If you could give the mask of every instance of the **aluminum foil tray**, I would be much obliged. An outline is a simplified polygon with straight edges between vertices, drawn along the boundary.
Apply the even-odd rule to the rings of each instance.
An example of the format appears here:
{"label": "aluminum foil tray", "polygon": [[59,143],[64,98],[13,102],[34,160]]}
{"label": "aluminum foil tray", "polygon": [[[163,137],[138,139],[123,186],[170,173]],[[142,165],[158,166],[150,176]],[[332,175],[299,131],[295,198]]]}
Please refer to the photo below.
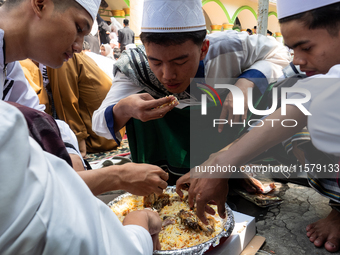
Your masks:
{"label": "aluminum foil tray", "polygon": [[[226,238],[230,236],[234,228],[235,224],[234,217],[232,211],[229,206],[225,204],[226,208],[226,212],[228,216],[224,221],[224,228],[222,232],[217,235],[213,238],[201,244],[187,248],[171,250],[158,250],[154,251],[153,255],[201,255],[211,248],[215,247],[219,245],[222,238]],[[124,198],[133,195],[129,193],[124,193],[126,194],[121,195],[108,203],[109,208],[110,207]],[[166,188],[166,192],[171,193],[176,193],[176,186],[169,186]]]}

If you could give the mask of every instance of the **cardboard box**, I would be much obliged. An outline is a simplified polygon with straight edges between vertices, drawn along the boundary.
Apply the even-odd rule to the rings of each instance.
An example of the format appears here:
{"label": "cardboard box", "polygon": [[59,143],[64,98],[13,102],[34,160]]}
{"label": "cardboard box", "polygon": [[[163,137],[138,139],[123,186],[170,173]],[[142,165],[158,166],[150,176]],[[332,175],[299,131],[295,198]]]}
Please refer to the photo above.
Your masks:
{"label": "cardboard box", "polygon": [[[242,252],[240,255],[255,255],[259,250],[265,241],[265,238],[261,236],[255,235],[254,237]],[[263,254],[263,251],[262,252]]]}
{"label": "cardboard box", "polygon": [[205,253],[207,255],[240,255],[241,253],[251,240],[252,240],[256,233],[255,218],[238,212],[233,211],[235,222],[235,226],[233,231],[230,237],[222,244],[210,251]]}

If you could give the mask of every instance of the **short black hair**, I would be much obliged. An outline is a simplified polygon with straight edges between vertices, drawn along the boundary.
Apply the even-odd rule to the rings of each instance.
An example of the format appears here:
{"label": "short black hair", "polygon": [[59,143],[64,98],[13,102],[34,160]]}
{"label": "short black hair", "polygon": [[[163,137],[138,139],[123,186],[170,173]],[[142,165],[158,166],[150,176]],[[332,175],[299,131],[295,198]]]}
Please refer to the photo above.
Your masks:
{"label": "short black hair", "polygon": [[129,25],[129,20],[128,19],[124,19],[123,22],[124,25],[127,26]]}
{"label": "short black hair", "polygon": [[192,32],[168,33],[161,33],[147,32],[143,32],[140,34],[140,38],[143,44],[153,43],[165,46],[175,45],[179,45],[184,43],[189,40],[192,40],[196,45],[201,46],[206,36],[206,30],[201,30]]}
{"label": "short black hair", "polygon": [[114,48],[113,51],[115,53],[121,53],[121,49],[119,48]]}
{"label": "short black hair", "polygon": [[90,49],[90,44],[86,41],[84,41],[83,44],[83,50],[88,50],[88,52],[91,48]]}
{"label": "short black hair", "polygon": [[316,29],[326,29],[331,36],[338,36],[340,28],[340,2],[332,4],[309,11],[280,19],[279,22],[281,24],[291,21],[296,20],[301,22],[307,27],[311,30]]}
{"label": "short black hair", "polygon": [[245,30],[251,34],[253,34],[252,30],[248,28],[249,29]]}
{"label": "short black hair", "polygon": [[116,60],[120,58],[121,54],[120,52],[116,52],[115,54],[114,52],[114,59],[116,59]]}

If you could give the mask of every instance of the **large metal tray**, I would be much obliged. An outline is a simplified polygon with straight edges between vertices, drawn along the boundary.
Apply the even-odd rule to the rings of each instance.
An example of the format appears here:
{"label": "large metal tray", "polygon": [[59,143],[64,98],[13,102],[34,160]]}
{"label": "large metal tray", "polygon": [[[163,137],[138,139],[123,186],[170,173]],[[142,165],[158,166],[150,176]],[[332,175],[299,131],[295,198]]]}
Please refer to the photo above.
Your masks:
{"label": "large metal tray", "polygon": [[[207,251],[219,245],[221,241],[223,241],[230,236],[234,228],[235,224],[234,217],[232,211],[226,203],[226,212],[228,217],[224,221],[224,227],[222,232],[217,235],[213,238],[205,242],[198,245],[187,248],[171,250],[158,250],[154,251],[153,255],[202,255]],[[110,207],[124,198],[133,195],[129,193],[124,193],[126,194],[121,195],[108,203],[109,208]],[[172,193],[176,193],[176,186],[168,186],[166,189],[167,192]]]}

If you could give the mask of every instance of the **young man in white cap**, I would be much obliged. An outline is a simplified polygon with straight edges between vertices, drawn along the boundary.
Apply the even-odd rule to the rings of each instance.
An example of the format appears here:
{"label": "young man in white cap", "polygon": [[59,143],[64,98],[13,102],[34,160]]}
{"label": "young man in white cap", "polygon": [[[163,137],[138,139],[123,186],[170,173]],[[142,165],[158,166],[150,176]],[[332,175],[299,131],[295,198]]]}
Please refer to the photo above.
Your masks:
{"label": "young man in white cap", "polygon": [[[327,154],[328,164],[306,155],[306,159],[311,163],[322,167],[323,171],[308,171],[308,178],[309,184],[325,197],[329,198],[332,209],[327,217],[307,226],[306,231],[311,242],[318,247],[324,246],[329,252],[337,252],[340,247],[340,204],[339,169],[338,158],[340,154],[339,143],[339,111],[336,107],[339,103],[340,55],[333,51],[340,46],[340,2],[335,0],[297,1],[277,0],[278,16],[282,32],[286,45],[294,50],[294,65],[300,65],[301,70],[311,77],[297,82],[292,88],[298,92],[288,94],[288,99],[300,100],[306,97],[306,92],[310,92],[310,100],[304,100],[303,106],[307,111],[303,112],[295,105],[288,103],[285,114],[281,114],[281,108],[266,118],[279,121],[286,119],[296,120],[297,126],[289,128],[279,125],[274,126],[270,123],[265,121],[263,126],[253,129],[243,137],[228,150],[213,154],[203,165],[229,165],[237,167],[242,165],[269,148],[293,135],[307,125],[314,145],[320,150]],[[198,216],[205,221],[204,208],[207,203],[212,200],[217,202],[220,215],[224,215],[224,203],[228,192],[227,185],[232,173],[227,173],[218,176],[222,178],[214,179],[201,178],[191,180],[189,174],[178,180],[177,189],[179,193],[184,183],[190,182],[189,199],[191,205],[196,198]]]}
{"label": "young man in white cap", "polygon": [[[191,78],[211,79],[213,84],[217,79],[222,79],[226,83],[233,84],[246,94],[248,88],[254,88],[257,94],[257,99],[263,95],[268,87],[268,82],[273,78],[278,78],[282,73],[282,67],[288,65],[289,57],[286,49],[281,45],[263,36],[257,36],[249,37],[247,33],[240,33],[233,31],[213,34],[206,38],[206,29],[201,0],[146,0],[144,2],[141,39],[144,46],[124,52],[115,65],[114,70],[115,77],[110,91],[99,109],[93,115],[93,129],[97,134],[119,142],[120,138],[117,130],[126,125],[132,157],[135,162],[142,162],[160,165],[165,164],[169,165],[175,179],[190,170],[190,119],[192,107],[183,107],[200,104],[200,95],[194,95],[195,88],[189,88]],[[236,121],[240,121],[239,116],[232,116],[232,98],[230,93],[226,98],[222,112],[218,117]],[[240,129],[229,129],[225,128],[220,140],[226,139],[230,142],[237,138]],[[208,131],[204,131],[198,139],[199,146],[206,147],[214,144],[207,135]],[[180,100],[180,105],[175,108],[177,102],[164,107],[159,107],[174,100],[173,94]],[[219,150],[217,144],[210,152]],[[188,103],[190,99],[196,100],[194,104]],[[196,155],[196,159],[201,160],[202,156]],[[248,110],[247,104],[243,107]],[[215,128],[214,133],[218,133]],[[135,93],[148,92],[140,94]]]}
{"label": "young man in white cap", "polygon": [[[161,221],[157,213],[147,210],[140,211],[129,214],[122,224],[107,206],[94,197],[84,182],[66,162],[44,151],[28,134],[27,124],[22,114],[14,107],[0,100],[0,159],[2,167],[0,169],[0,198],[2,205],[0,212],[0,254],[95,254],[152,254],[153,248],[159,248],[158,233],[161,228]],[[0,74],[0,93],[2,98],[2,88],[7,72],[16,64],[12,61],[30,58],[55,68],[61,66],[63,62],[72,56],[74,52],[80,52],[82,48],[83,37],[89,32],[99,6],[100,0],[53,1],[49,0],[7,0],[0,10],[0,66],[2,70]]]}

